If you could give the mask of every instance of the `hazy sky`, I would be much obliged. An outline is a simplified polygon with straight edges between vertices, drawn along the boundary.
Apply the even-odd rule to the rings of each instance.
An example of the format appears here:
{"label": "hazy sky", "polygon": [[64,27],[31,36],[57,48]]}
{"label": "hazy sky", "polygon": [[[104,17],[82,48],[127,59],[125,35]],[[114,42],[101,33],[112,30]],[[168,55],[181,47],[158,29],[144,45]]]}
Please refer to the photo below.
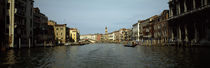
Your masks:
{"label": "hazy sky", "polygon": [[108,28],[108,31],[111,32],[117,30],[121,28],[132,28],[132,24],[136,23],[138,20],[142,20],[150,17],[154,15],[159,15],[164,9],[168,9],[168,1],[170,0],[35,0],[35,7],[39,7],[42,13],[44,13],[47,17],[48,15],[49,20],[53,20],[60,24],[67,24],[68,27],[78,28],[79,29],[81,34],[87,34],[92,33],[90,34],[97,33],[104,33],[105,31],[105,26],[109,27]]}

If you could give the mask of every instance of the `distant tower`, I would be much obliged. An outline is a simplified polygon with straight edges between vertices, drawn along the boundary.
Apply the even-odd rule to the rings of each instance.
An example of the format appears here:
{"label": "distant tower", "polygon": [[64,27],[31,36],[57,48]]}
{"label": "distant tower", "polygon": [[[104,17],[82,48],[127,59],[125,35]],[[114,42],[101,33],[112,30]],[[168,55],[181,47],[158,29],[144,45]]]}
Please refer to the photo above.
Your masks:
{"label": "distant tower", "polygon": [[108,31],[106,26],[105,29],[105,34],[108,34]]}

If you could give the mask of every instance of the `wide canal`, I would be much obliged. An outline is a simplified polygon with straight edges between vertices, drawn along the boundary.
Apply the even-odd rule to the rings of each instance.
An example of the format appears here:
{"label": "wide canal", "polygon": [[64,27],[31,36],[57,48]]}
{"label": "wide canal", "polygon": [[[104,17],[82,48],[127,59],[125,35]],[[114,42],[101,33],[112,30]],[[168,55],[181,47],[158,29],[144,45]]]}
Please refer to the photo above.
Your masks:
{"label": "wide canal", "polygon": [[104,44],[90,44],[82,46],[67,46],[47,47],[33,48],[29,49],[25,48],[19,49],[9,50],[5,52],[1,52],[0,55],[0,68],[203,68],[207,66],[210,66],[210,48],[204,47],[194,47],[189,48],[166,46],[162,47],[152,46],[138,46],[134,48],[130,47],[125,47],[121,44],[108,44],[102,43]]}

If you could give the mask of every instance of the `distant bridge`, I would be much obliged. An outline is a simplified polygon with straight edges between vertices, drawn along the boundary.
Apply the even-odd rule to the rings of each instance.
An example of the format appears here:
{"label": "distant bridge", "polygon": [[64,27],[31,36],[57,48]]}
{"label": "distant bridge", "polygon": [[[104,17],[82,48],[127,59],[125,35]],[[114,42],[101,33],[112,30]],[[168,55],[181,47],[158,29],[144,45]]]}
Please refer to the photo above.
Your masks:
{"label": "distant bridge", "polygon": [[81,42],[87,42],[96,43],[96,40],[88,39],[80,39]]}

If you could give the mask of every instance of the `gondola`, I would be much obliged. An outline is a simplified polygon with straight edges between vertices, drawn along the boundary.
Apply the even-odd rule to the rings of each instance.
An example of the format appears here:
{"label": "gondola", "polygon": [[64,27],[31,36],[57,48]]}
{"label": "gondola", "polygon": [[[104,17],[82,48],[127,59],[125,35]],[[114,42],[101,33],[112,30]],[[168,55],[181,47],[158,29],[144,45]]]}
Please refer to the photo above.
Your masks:
{"label": "gondola", "polygon": [[136,47],[137,46],[136,42],[132,41],[131,42],[127,42],[127,43],[123,45],[126,47]]}

